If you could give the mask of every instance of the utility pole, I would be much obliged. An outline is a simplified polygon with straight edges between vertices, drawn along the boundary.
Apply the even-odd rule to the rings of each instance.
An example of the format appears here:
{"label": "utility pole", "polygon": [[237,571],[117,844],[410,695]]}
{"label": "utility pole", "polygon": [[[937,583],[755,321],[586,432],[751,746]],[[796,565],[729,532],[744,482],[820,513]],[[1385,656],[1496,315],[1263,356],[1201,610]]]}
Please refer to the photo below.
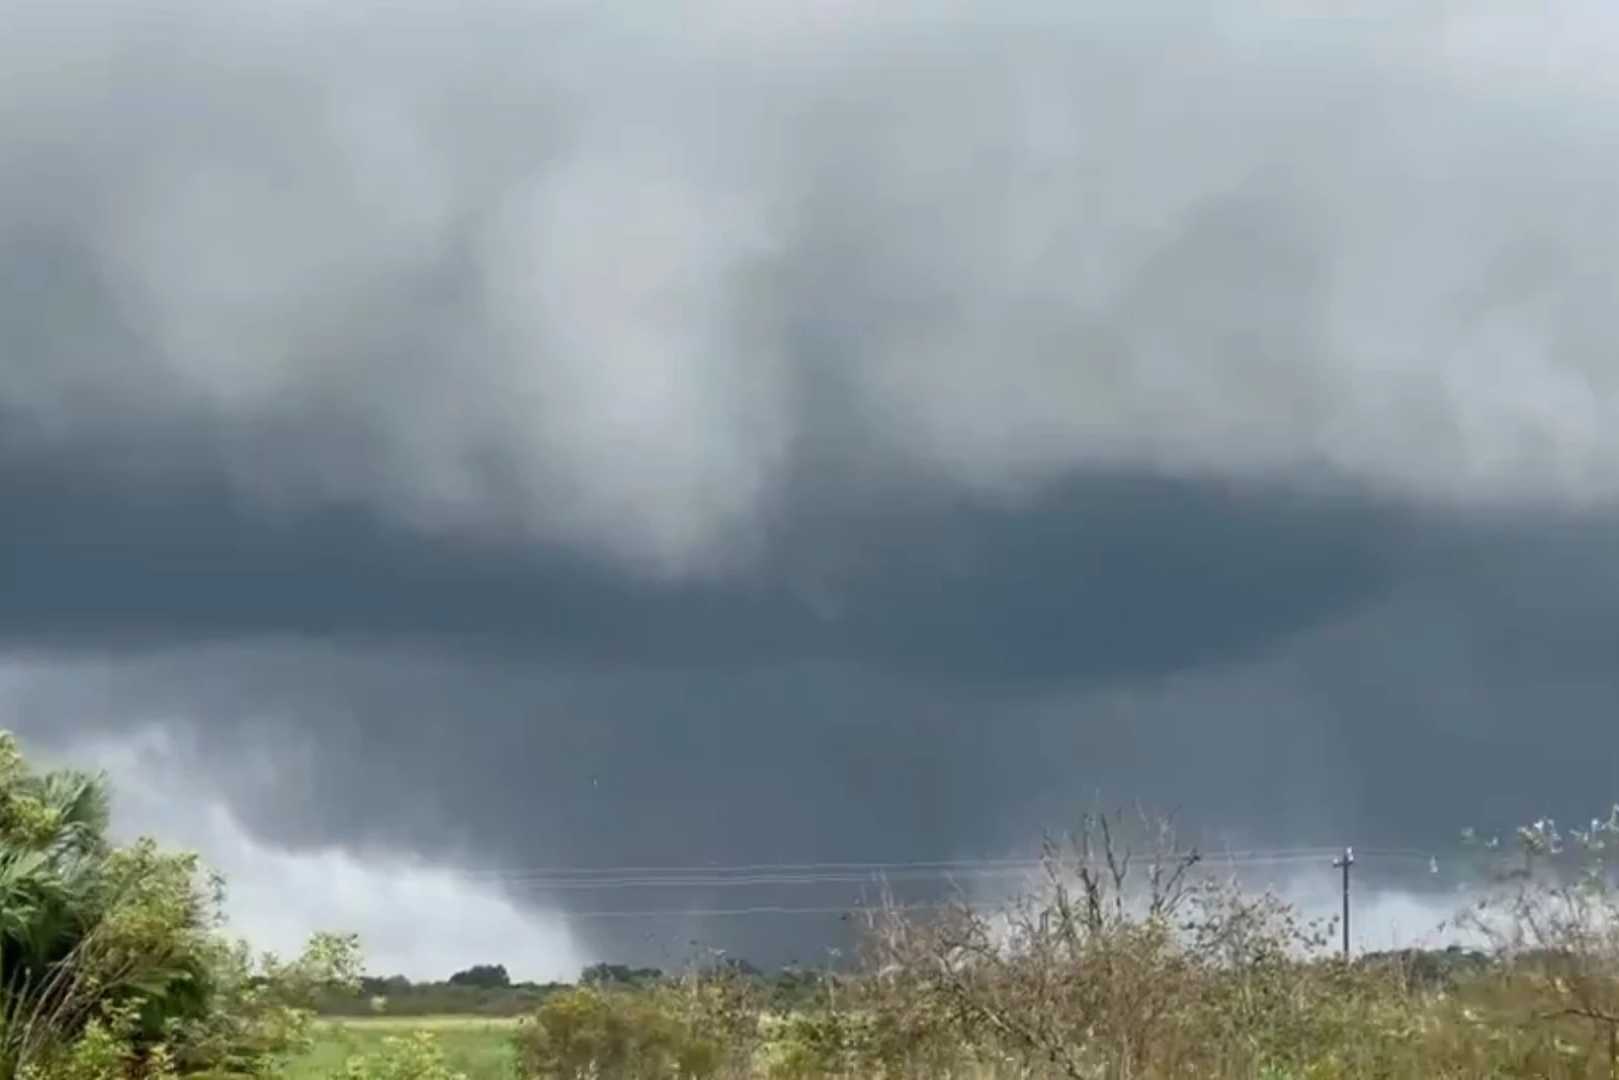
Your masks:
{"label": "utility pole", "polygon": [[1352,847],[1346,847],[1342,857],[1334,861],[1332,866],[1342,870],[1342,948],[1344,961],[1348,962],[1350,955],[1350,872],[1354,859]]}

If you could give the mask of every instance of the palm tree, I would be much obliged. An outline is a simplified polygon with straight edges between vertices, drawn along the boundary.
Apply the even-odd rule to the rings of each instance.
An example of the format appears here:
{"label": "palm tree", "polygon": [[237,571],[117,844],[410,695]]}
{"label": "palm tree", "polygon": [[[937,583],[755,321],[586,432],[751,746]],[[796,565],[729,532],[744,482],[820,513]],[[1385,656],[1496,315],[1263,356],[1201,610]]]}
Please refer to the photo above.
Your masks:
{"label": "palm tree", "polygon": [[66,770],[36,775],[24,773],[0,790],[0,958],[22,957],[43,964],[59,958],[64,937],[77,929],[74,909],[94,900],[94,874],[108,847],[109,801],[105,777]]}
{"label": "palm tree", "polygon": [[195,857],[164,852],[148,839],[117,848],[108,841],[109,801],[105,777],[71,770],[36,773],[28,769],[11,735],[0,730],[0,1080],[7,1080],[72,1043],[88,1024],[116,1006],[120,1016],[137,1024],[129,1039],[150,1044],[166,1037],[170,1020],[199,1017],[209,1004],[211,965],[217,954],[210,937],[209,898],[200,888]]}
{"label": "palm tree", "polygon": [[[29,1016],[56,972],[98,920],[104,903],[101,868],[108,846],[109,801],[105,777],[69,770],[35,774],[25,767],[9,733],[0,733],[0,1046],[9,1047],[24,1017]],[[0,1073],[8,1072],[8,1062],[0,1059]]]}
{"label": "palm tree", "polygon": [[76,770],[61,770],[29,778],[23,786],[24,791],[39,802],[52,826],[42,845],[58,857],[79,857],[100,855],[108,849],[106,835],[110,821],[110,801],[105,774],[92,774]]}

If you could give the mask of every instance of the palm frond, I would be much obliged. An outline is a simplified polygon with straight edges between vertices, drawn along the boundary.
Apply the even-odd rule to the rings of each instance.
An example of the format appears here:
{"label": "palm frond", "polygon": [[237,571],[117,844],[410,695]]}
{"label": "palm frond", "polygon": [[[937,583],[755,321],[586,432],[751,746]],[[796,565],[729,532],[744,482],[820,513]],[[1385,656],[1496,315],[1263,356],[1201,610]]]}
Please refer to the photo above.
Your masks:
{"label": "palm frond", "polygon": [[81,851],[97,850],[105,841],[105,836],[110,823],[110,794],[105,776],[74,770],[60,770],[32,778],[29,785],[33,789],[30,793],[42,803],[57,821],[57,835],[50,846]]}

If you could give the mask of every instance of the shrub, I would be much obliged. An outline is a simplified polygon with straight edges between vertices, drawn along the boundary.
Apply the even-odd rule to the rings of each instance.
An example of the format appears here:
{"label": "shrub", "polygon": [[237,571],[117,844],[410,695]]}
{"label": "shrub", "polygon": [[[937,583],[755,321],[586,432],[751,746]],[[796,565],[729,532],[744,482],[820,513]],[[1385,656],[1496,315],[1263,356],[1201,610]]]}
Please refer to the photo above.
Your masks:
{"label": "shrub", "polygon": [[383,1039],[381,1049],[377,1053],[351,1057],[346,1063],[343,1072],[331,1080],[466,1080],[465,1075],[450,1069],[434,1035],[429,1032],[417,1032],[408,1037],[392,1037]]}
{"label": "shrub", "polygon": [[586,1076],[603,1080],[660,1080],[667,1077],[703,1078],[716,1075],[726,1054],[721,1039],[678,1009],[669,994],[649,991],[610,991],[586,987],[552,996],[515,1035],[520,1069],[524,1076],[549,1080],[577,1080]]}

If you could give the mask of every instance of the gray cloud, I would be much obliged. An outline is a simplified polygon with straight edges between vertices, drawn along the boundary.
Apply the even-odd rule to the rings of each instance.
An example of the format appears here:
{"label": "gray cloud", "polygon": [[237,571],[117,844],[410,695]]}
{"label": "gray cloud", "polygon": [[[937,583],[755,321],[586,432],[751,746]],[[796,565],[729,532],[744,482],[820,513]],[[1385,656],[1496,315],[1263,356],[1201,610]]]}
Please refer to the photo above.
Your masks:
{"label": "gray cloud", "polygon": [[[1614,161],[1599,120],[1612,104],[1590,34],[1551,24],[1523,29],[1559,60],[1533,82],[1512,67],[1525,44],[1482,15],[1352,26],[1238,10],[1215,17],[886,9],[809,17],[770,5],[748,17],[719,3],[676,25],[619,5],[464,13],[425,5],[277,11],[179,5],[159,18],[12,3],[10,108],[0,130],[12,170],[0,199],[11,367],[3,398],[48,444],[186,428],[246,496],[275,503],[356,499],[417,526],[505,531],[611,551],[660,573],[716,573],[749,555],[751,533],[782,497],[802,451],[838,427],[873,454],[865,468],[918,470],[960,486],[1014,487],[1095,464],[1196,476],[1329,469],[1394,492],[1448,499],[1611,500],[1613,368],[1606,360]],[[827,380],[861,407],[824,416]],[[1593,4],[1578,15],[1593,30],[1611,16]]]}
{"label": "gray cloud", "polygon": [[243,510],[217,476],[128,489],[118,475],[81,462],[34,467],[0,470],[0,492],[16,519],[2,546],[9,572],[0,638],[82,647],[195,641],[267,633],[443,640],[463,648],[538,650],[560,661],[733,669],[759,663],[838,660],[957,679],[1076,678],[1151,673],[1239,654],[1377,595],[1407,559],[1400,538],[1419,527],[1410,512],[1347,494],[1210,485],[1123,474],[1083,476],[1013,502],[909,490],[877,504],[806,484],[757,543],[759,570],[737,580],[670,582],[626,577],[614,563],[559,548],[417,537],[360,508],[273,515]]}
{"label": "gray cloud", "polygon": [[[0,633],[9,721],[57,751],[151,729],[260,843],[484,865],[933,857],[1001,852],[1097,791],[1175,803],[1226,836],[1438,842],[1460,824],[1533,812],[1542,798],[1601,802],[1618,778],[1601,738],[1614,700],[1613,498],[1619,489],[1619,368],[1611,360],[1616,207],[1611,12],[1592,2],[1534,24],[1485,12],[1285,20],[1257,6],[1110,11],[1053,6],[685,4],[678,18],[635,5],[98,8],[0,0],[0,470]],[[583,931],[587,950],[627,948],[620,930]],[[763,950],[779,926],[738,939]]]}
{"label": "gray cloud", "polygon": [[[1590,521],[1563,529],[1503,527],[1420,531],[1405,547],[1427,556],[1381,591],[1234,655],[1154,669],[1031,673],[995,680],[849,657],[788,656],[727,663],[588,662],[550,650],[304,636],[16,664],[7,683],[7,713],[33,738],[65,740],[155,726],[184,734],[185,759],[259,837],[295,851],[333,843],[377,859],[402,851],[472,868],[926,859],[1025,851],[1042,827],[1060,825],[1097,798],[1176,808],[1210,847],[1341,843],[1428,848],[1447,856],[1461,826],[1497,827],[1544,813],[1575,819],[1604,804],[1619,781],[1619,763],[1605,734],[1619,689],[1608,663],[1619,601],[1605,557],[1613,526]],[[655,958],[692,935],[771,958],[812,947],[839,928],[833,917],[783,927],[778,920],[585,922],[574,931],[586,952]],[[557,893],[494,878],[536,909],[675,908],[752,903],[850,903],[859,889]],[[995,642],[995,656],[1042,648],[1040,630],[1012,626]],[[1182,611],[1169,603],[1153,610],[1159,624],[1173,625]],[[1076,613],[1073,624],[1089,636],[1106,633]]]}

